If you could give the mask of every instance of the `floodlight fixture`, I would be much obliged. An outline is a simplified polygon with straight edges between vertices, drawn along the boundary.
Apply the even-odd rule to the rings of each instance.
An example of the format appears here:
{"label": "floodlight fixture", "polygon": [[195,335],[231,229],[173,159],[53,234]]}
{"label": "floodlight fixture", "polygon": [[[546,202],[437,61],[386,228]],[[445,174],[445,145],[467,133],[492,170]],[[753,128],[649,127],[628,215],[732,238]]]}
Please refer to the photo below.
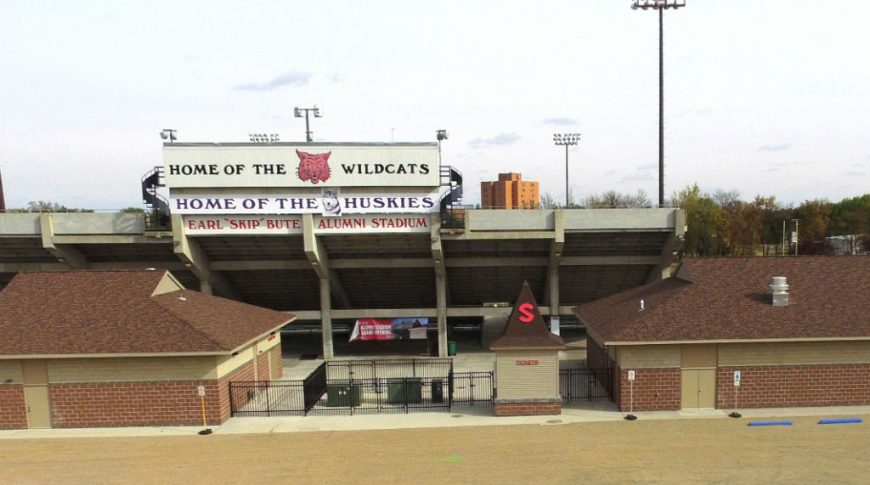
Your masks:
{"label": "floodlight fixture", "polygon": [[173,129],[163,129],[160,133],[161,139],[165,140],[169,140],[170,144],[177,140],[177,130]]}
{"label": "floodlight fixture", "polygon": [[294,107],[294,117],[303,117],[303,112],[306,122],[306,141],[311,143],[313,132],[310,130],[309,113],[311,113],[318,118],[322,116],[320,109],[316,104],[312,108],[306,108]]}
{"label": "floodlight fixture", "polygon": [[436,131],[436,137],[439,142],[448,139],[449,134],[448,136],[447,130],[443,129],[440,129]]}

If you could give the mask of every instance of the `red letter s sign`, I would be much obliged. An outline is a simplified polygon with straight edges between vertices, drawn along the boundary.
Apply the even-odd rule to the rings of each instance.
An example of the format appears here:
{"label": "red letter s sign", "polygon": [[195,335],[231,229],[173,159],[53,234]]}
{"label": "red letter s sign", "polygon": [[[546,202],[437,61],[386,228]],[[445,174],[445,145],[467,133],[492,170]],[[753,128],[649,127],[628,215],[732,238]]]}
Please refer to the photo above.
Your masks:
{"label": "red letter s sign", "polygon": [[532,312],[534,308],[533,304],[528,303],[524,303],[518,306],[518,311],[520,312],[521,316],[518,317],[519,321],[523,323],[529,323],[533,320],[534,316]]}

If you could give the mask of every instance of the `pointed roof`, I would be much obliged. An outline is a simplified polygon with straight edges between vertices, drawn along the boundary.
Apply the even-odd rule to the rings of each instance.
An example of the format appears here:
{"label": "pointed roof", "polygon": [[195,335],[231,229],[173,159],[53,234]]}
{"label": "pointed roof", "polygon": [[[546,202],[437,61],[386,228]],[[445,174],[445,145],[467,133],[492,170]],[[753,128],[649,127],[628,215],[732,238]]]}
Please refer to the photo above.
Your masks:
{"label": "pointed roof", "polygon": [[[629,290],[577,307],[574,312],[602,344],[656,342],[794,340],[870,339],[870,256],[801,256],[797,257],[685,258],[674,277]],[[773,276],[785,276],[789,287],[789,306],[772,306],[769,284]],[[640,299],[644,300],[644,310],[640,310]]]}
{"label": "pointed roof", "polygon": [[547,327],[541,315],[537,304],[528,283],[524,281],[514,307],[508,319],[504,334],[490,345],[490,350],[507,350],[544,349],[561,350],[566,348],[565,344],[561,337],[551,333]]}
{"label": "pointed roof", "polygon": [[25,356],[46,356],[156,354],[228,354],[276,330],[296,317],[292,315],[184,289],[165,271],[92,271],[19,273],[0,294],[0,357]]}

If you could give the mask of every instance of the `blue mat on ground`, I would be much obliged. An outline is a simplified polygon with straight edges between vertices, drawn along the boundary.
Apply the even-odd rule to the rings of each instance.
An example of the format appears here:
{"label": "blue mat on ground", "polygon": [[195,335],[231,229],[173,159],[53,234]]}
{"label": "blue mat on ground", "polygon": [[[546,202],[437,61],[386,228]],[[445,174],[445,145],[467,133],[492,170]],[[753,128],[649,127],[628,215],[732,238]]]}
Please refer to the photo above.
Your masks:
{"label": "blue mat on ground", "polygon": [[859,418],[843,418],[839,419],[822,419],[817,423],[822,425],[826,424],[842,424],[859,423],[863,423],[863,420]]}
{"label": "blue mat on ground", "polygon": [[754,421],[748,423],[748,426],[789,426],[794,423],[791,421]]}

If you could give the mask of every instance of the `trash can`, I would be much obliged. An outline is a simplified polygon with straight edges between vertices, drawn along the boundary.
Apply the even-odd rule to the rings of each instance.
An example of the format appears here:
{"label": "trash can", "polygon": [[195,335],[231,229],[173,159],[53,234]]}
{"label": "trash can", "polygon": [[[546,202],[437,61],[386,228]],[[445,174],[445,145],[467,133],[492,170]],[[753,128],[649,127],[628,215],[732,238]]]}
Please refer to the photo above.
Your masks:
{"label": "trash can", "polygon": [[431,398],[433,403],[440,403],[444,402],[443,383],[441,379],[433,379],[431,383]]}
{"label": "trash can", "polygon": [[448,352],[448,356],[455,356],[457,352],[457,346],[455,341],[449,341],[447,342]]}
{"label": "trash can", "polygon": [[420,378],[411,378],[403,379],[399,379],[392,379],[388,382],[387,395],[387,404],[394,404],[417,403],[422,403],[422,383]]}
{"label": "trash can", "polygon": [[331,384],[327,386],[327,406],[336,407],[355,407],[360,405],[360,384]]}

